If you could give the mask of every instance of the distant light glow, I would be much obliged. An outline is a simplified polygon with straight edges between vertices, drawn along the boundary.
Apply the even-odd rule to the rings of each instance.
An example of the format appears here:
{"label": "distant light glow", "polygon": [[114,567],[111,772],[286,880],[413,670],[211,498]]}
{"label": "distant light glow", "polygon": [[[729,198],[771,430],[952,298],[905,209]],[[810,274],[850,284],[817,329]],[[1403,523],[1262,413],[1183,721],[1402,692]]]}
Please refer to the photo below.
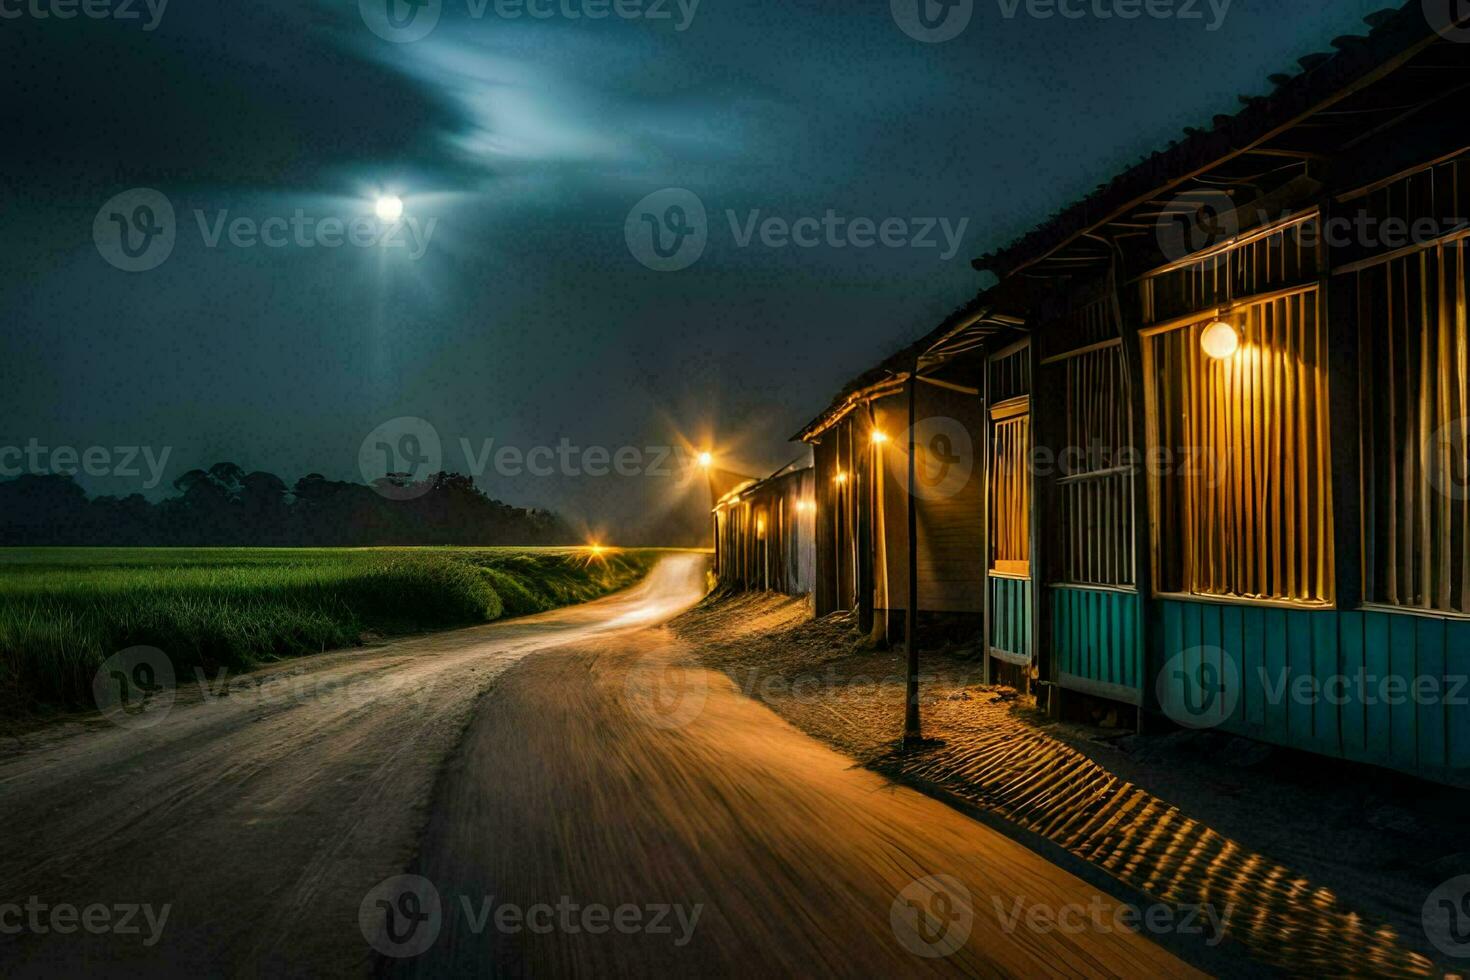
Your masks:
{"label": "distant light glow", "polygon": [[713,462],[713,457],[711,453],[707,451],[699,452],[697,459],[700,466],[707,469],[711,467]]}
{"label": "distant light glow", "polygon": [[590,544],[588,550],[592,556],[597,557],[601,556],[604,550],[603,546],[596,543]]}
{"label": "distant light glow", "polygon": [[888,435],[884,432],[882,430],[874,429],[871,434],[871,440],[874,445],[881,445],[888,441]]}
{"label": "distant light glow", "polygon": [[375,213],[380,220],[389,223],[396,222],[401,218],[404,207],[401,198],[395,195],[384,195],[377,198],[375,205]]}
{"label": "distant light glow", "polygon": [[1206,327],[1201,336],[1201,347],[1207,355],[1215,359],[1225,359],[1234,355],[1240,347],[1240,337],[1234,326],[1222,320],[1217,320]]}
{"label": "distant light glow", "polygon": [[846,472],[839,471],[834,478],[836,483],[840,485],[845,484],[847,481],[848,477]]}

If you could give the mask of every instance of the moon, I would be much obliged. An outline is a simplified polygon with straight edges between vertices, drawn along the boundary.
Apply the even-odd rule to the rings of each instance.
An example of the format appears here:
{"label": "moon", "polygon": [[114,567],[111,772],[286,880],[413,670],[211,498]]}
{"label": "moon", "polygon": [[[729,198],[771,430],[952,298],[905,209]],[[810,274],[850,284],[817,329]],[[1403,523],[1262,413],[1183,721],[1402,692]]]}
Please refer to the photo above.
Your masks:
{"label": "moon", "polygon": [[377,198],[375,205],[375,212],[378,218],[385,222],[397,222],[403,213],[403,202],[397,195],[385,195]]}

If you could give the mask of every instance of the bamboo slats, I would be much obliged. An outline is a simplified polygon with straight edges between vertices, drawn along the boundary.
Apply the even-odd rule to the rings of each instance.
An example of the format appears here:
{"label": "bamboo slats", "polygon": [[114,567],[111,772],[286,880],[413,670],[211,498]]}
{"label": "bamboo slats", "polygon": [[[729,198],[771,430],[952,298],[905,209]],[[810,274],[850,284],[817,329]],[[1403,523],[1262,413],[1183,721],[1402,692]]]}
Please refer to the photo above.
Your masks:
{"label": "bamboo slats", "polygon": [[1028,464],[1031,450],[1030,414],[1022,414],[994,422],[992,434],[992,504],[991,521],[994,570],[1003,574],[1018,575],[1029,574],[1030,549],[1031,491],[1031,477]]}
{"label": "bamboo slats", "polygon": [[1017,397],[1029,395],[1031,391],[1030,362],[1029,348],[1022,342],[1014,350],[995,356],[989,363],[990,381],[989,397],[992,403],[998,403]]}
{"label": "bamboo slats", "polygon": [[1060,362],[1059,381],[1065,390],[1066,442],[1058,461],[1059,475],[1058,485],[1062,512],[1058,527],[1064,582],[1071,584],[1123,586],[1134,583],[1135,538],[1133,529],[1134,485],[1131,457],[1131,401],[1121,346],[1083,351]]}
{"label": "bamboo slats", "polygon": [[1467,266],[1464,248],[1457,244],[1429,249],[1358,273],[1366,387],[1374,409],[1366,414],[1364,439],[1365,591],[1371,602],[1430,611],[1470,614],[1470,461],[1467,457],[1467,419],[1470,415],[1470,329],[1467,324]]}
{"label": "bamboo slats", "polygon": [[1216,361],[1203,352],[1200,337],[1212,318],[1147,339],[1153,393],[1149,459],[1159,592],[1321,604],[1335,598],[1326,333],[1316,289],[1243,307],[1233,320],[1242,340],[1238,353]]}
{"label": "bamboo slats", "polygon": [[1144,324],[1148,325],[1231,304],[1235,300],[1314,280],[1319,275],[1322,259],[1322,238],[1317,211],[1311,211],[1270,233],[1250,237],[1237,247],[1211,253],[1198,260],[1175,266],[1147,277],[1140,285]]}

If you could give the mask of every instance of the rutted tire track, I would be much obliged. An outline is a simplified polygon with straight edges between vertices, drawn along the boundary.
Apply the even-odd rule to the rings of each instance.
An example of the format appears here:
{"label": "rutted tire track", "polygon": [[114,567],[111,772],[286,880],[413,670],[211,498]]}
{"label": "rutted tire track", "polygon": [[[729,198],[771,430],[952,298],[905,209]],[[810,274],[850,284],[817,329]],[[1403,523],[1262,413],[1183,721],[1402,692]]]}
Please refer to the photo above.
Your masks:
{"label": "rutted tire track", "polygon": [[[894,786],[796,730],[716,673],[690,665],[689,649],[666,630],[648,630],[560,648],[519,664],[477,707],[471,728],[437,786],[423,850],[411,870],[431,882],[441,907],[429,949],[412,958],[380,961],[389,976],[919,976],[1193,976],[1195,972],[1146,938],[1122,931],[1032,930],[1004,919],[1014,908],[1115,907],[1117,902],[1011,840],[912,790]],[[557,926],[546,934],[472,919],[487,902],[522,911],[567,902],[610,909],[664,905],[703,910],[683,946],[678,929],[663,934]],[[893,920],[897,899],[915,880],[946,874],[964,885],[950,909],[970,920],[958,947],[936,959],[915,955]]]}
{"label": "rutted tire track", "polygon": [[[136,937],[45,934],[0,937],[0,975],[136,974],[335,975],[367,972],[370,952],[357,924],[357,908],[368,889],[412,859],[437,771],[463,734],[476,700],[505,669],[532,652],[664,619],[698,598],[704,560],[698,555],[668,557],[640,586],[604,600],[521,620],[289,662],[236,681],[229,697],[194,697],[187,689],[162,723],[145,731],[75,725],[26,736],[0,760],[0,823],[6,831],[0,856],[0,902],[141,903],[173,906],[161,943],[146,949]],[[287,690],[262,698],[261,682],[284,677],[310,692],[303,698]]]}

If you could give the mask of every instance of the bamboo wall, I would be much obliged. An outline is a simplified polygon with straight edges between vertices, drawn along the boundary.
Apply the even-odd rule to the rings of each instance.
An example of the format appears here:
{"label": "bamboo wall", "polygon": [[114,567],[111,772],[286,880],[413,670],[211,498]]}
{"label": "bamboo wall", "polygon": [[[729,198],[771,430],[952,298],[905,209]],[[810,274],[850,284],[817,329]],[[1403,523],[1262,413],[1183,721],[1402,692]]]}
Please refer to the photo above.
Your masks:
{"label": "bamboo wall", "polygon": [[1470,331],[1467,327],[1467,265],[1463,242],[1437,247],[1364,270],[1356,275],[1360,318],[1378,327],[1362,334],[1365,398],[1378,407],[1365,430],[1365,450],[1379,464],[1365,475],[1364,494],[1369,516],[1364,530],[1366,593],[1372,602],[1431,611],[1470,614],[1470,474],[1467,470],[1467,419],[1470,415]]}
{"label": "bamboo wall", "polygon": [[1141,600],[1136,587],[1139,551],[1136,530],[1138,469],[1134,455],[1133,400],[1138,383],[1125,357],[1117,305],[1109,291],[1076,302],[1037,329],[1042,349],[1041,385],[1061,391],[1051,402],[1064,416],[1055,430],[1065,441],[1058,450],[1053,520],[1049,520],[1046,624],[1052,681],[1062,688],[1136,705],[1141,703],[1145,666]]}
{"label": "bamboo wall", "polygon": [[1149,448],[1163,451],[1153,469],[1152,508],[1160,592],[1329,604],[1334,599],[1330,445],[1326,356],[1327,328],[1315,287],[1286,297],[1251,304],[1228,318],[1241,335],[1241,348],[1233,357],[1216,360],[1202,351],[1201,336],[1215,315],[1146,340],[1144,376],[1153,394]]}
{"label": "bamboo wall", "polygon": [[[1470,783],[1470,567],[1465,418],[1470,412],[1470,338],[1466,323],[1467,268],[1452,209],[1461,201],[1461,161],[1450,161],[1365,193],[1348,192],[1332,208],[1336,218],[1439,215],[1448,238],[1394,251],[1362,242],[1316,257],[1291,244],[1264,259],[1213,258],[1235,272],[1215,279],[1180,269],[1195,289],[1141,287],[1142,318],[1174,319],[1158,332],[1143,331],[1144,378],[1151,391],[1149,435],[1152,444],[1199,444],[1213,451],[1203,470],[1187,477],[1155,475],[1150,482],[1156,593],[1146,625],[1146,669],[1140,691],[1144,704],[1175,718],[1208,709],[1196,722],[1249,737],[1459,784]],[[1220,303],[1241,332],[1243,349],[1227,362],[1203,363],[1197,333],[1218,311],[1194,318],[1176,302],[1180,294]],[[1333,508],[1341,492],[1360,494],[1361,520],[1342,527]],[[1333,415],[1333,386],[1357,397],[1356,411]],[[1201,701],[1187,681],[1208,675],[1220,695]],[[1335,572],[1351,572],[1359,564],[1349,596],[1341,596]],[[1330,309],[1321,282],[1342,280]],[[1242,279],[1245,268],[1270,271]],[[1240,293],[1266,289],[1261,299]]]}
{"label": "bamboo wall", "polygon": [[[1221,684],[1203,722],[1242,736],[1470,785],[1470,360],[1470,228],[1410,249],[1325,248],[1310,234],[1324,214],[1453,218],[1449,209],[1470,203],[1469,154],[1367,191],[1302,201],[1301,214],[1157,270],[1087,286],[1075,304],[1056,301],[1029,326],[1035,352],[998,337],[985,356],[986,400],[919,386],[919,418],[961,419],[972,446],[973,472],[959,493],[918,506],[920,609],[984,611],[992,654],[1070,692],[1106,698],[1177,719],[1200,705],[1184,679],[1207,675]],[[816,445],[814,554],[818,613],[857,606],[868,573],[878,609],[906,606],[907,398],[897,392],[851,412]],[[1217,318],[1233,325],[1241,342],[1239,352],[1217,360],[1202,353],[1201,334]],[[1033,441],[1058,454],[1078,450],[1056,473],[1038,475],[1023,460]],[[1435,687],[1432,699],[1384,696],[1384,685]],[[869,435],[875,426],[891,437],[876,450]],[[864,572],[865,533],[871,533],[871,570]]]}
{"label": "bamboo wall", "polygon": [[765,481],[742,492],[737,500],[723,502],[715,511],[715,524],[718,543],[716,576],[721,586],[734,589],[777,591],[792,595],[810,595],[816,586],[816,542],[815,471],[809,467]]}
{"label": "bamboo wall", "polygon": [[1036,622],[1035,587],[1032,577],[1035,537],[1032,407],[1032,351],[1029,342],[1022,340],[992,352],[986,361],[989,402],[986,462],[988,469],[988,554],[984,555],[988,584],[987,610],[989,654],[1000,661],[1024,668],[1023,675],[1028,677],[1035,653]]}

